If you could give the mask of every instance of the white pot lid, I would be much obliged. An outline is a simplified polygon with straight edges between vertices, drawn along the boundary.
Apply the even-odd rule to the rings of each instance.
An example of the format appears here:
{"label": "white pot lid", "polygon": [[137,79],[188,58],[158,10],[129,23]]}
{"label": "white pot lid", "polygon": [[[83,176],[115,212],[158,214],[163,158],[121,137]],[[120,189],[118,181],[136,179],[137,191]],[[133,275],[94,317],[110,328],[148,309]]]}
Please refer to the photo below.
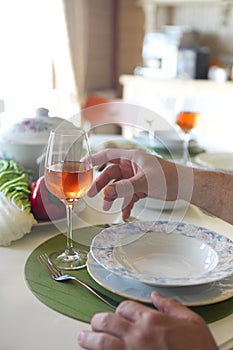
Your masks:
{"label": "white pot lid", "polygon": [[51,130],[56,128],[61,122],[65,122],[65,120],[61,118],[57,117],[49,117],[49,111],[45,108],[38,108],[35,113],[35,117],[29,118],[24,118],[18,122],[13,124],[9,127],[5,128],[1,133],[1,139],[3,142],[7,142],[21,144],[46,144],[48,140],[49,134]]}

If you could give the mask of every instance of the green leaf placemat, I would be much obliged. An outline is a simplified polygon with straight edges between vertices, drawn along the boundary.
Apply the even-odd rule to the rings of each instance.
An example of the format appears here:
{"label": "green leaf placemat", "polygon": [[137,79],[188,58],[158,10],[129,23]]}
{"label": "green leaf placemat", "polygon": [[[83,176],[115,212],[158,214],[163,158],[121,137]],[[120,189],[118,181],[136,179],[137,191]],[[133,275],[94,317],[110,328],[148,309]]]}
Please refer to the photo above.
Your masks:
{"label": "green leaf placemat", "polygon": [[[40,254],[47,253],[66,247],[66,236],[63,234],[59,234],[43,243],[35,249],[27,259],[24,272],[26,281],[28,286],[32,292],[42,303],[63,314],[84,322],[90,322],[91,318],[95,313],[105,311],[113,311],[113,309],[106,305],[95,296],[75,281],[59,282],[52,280],[39,262],[38,257]],[[66,271],[78,277],[92,286],[101,291],[105,294],[112,297],[113,299],[121,301],[123,298],[107,291],[96,283],[89,275],[86,269],[82,269],[74,271]],[[80,228],[79,230],[81,235],[89,235],[90,227]],[[104,227],[96,227],[96,234],[101,231]],[[85,246],[86,250],[90,248]]]}
{"label": "green leaf placemat", "polygon": [[[33,251],[27,260],[25,267],[25,278],[28,286],[34,295],[43,303],[54,310],[75,319],[89,323],[92,317],[95,313],[114,310],[112,308],[105,304],[79,284],[74,281],[64,282],[58,282],[51,279],[38,261],[38,256],[41,254],[50,252],[65,247],[66,243],[66,238],[64,234],[59,234],[43,243]],[[210,323],[230,315],[233,311],[233,298],[214,304],[191,308],[202,316],[208,324]],[[112,293],[99,285],[92,279],[85,268],[80,270],[72,271],[71,274],[78,277],[106,295],[117,301],[122,301],[124,298]],[[79,229],[80,234],[89,236],[90,232],[90,227],[86,227]],[[104,228],[96,226],[91,228],[93,236],[93,228],[95,229],[94,235],[98,233]]]}

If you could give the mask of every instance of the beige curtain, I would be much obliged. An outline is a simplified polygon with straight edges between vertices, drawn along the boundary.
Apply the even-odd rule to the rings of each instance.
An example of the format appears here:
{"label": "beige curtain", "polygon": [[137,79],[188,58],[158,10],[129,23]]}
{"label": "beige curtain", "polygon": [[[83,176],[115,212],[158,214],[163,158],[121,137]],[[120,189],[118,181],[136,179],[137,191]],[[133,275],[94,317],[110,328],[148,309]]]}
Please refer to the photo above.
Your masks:
{"label": "beige curtain", "polygon": [[52,55],[54,76],[53,81],[54,89],[59,106],[57,110],[64,111],[63,116],[68,118],[80,111],[80,109],[86,98],[86,76],[87,62],[86,58],[87,54],[87,39],[88,35],[87,30],[87,7],[88,5],[86,0],[53,0],[53,11],[56,11],[56,17],[55,15],[51,17],[52,35]]}
{"label": "beige curtain", "polygon": [[65,18],[66,20],[67,29],[69,44],[70,56],[73,70],[73,74],[75,85],[76,93],[80,104],[83,105],[86,98],[86,82],[87,60],[88,31],[88,0],[63,0]]}

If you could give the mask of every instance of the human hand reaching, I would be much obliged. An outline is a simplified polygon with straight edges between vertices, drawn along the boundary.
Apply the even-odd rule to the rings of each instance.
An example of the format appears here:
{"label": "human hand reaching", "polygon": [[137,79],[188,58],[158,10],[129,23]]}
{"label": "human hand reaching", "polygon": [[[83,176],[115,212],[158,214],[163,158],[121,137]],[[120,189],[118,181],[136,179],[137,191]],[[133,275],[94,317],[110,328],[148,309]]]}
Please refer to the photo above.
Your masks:
{"label": "human hand reaching", "polygon": [[148,196],[156,199],[173,201],[177,199],[179,191],[179,178],[183,170],[183,166],[178,166],[174,163],[140,150],[108,149],[93,155],[92,160],[94,166],[99,165],[108,164],[102,172],[94,182],[88,194],[91,198],[104,188],[104,201],[103,210],[109,210],[114,200],[118,198],[124,198],[122,209],[123,218],[126,219],[129,217],[135,202],[144,197]]}

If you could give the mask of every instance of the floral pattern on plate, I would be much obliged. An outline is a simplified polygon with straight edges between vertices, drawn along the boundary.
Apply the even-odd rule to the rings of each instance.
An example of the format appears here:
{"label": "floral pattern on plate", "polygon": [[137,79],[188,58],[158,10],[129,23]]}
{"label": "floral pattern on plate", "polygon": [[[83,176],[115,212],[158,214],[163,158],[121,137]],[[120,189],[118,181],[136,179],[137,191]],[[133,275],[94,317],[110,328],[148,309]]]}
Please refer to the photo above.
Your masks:
{"label": "floral pattern on plate", "polygon": [[[164,221],[160,221],[146,222],[138,221],[130,223],[123,224],[105,229],[94,238],[91,245],[91,253],[97,262],[110,271],[116,274],[148,284],[160,286],[183,286],[204,284],[216,281],[224,278],[233,273],[233,241],[222,235],[203,227],[183,223]],[[158,250],[156,254],[159,256],[159,264],[154,264],[153,252],[156,248]],[[170,245],[169,251],[165,249],[167,245]],[[145,271],[140,267],[145,265]],[[150,268],[151,263],[155,265]],[[174,257],[172,252],[175,251]]]}

